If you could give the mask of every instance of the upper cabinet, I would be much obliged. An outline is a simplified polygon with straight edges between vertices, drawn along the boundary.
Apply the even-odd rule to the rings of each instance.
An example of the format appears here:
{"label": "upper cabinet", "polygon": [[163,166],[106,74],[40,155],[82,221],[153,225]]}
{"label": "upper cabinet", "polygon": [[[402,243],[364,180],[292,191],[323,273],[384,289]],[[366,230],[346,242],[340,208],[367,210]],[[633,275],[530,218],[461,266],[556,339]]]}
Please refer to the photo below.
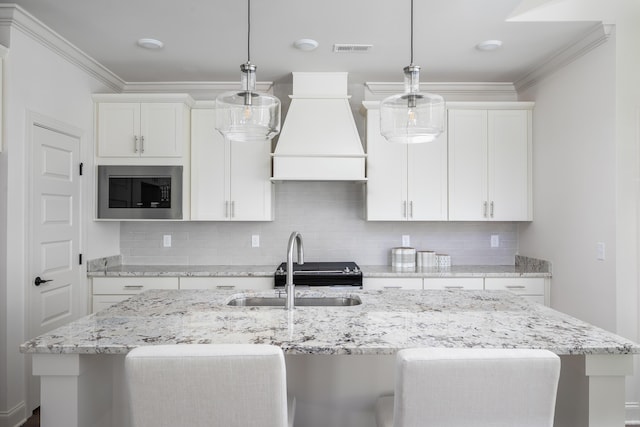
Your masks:
{"label": "upper cabinet", "polygon": [[191,220],[233,221],[269,221],[273,219],[273,198],[271,178],[271,145],[267,140],[263,143],[254,142],[232,141],[225,139],[215,128],[215,109],[192,109],[191,126]]}
{"label": "upper cabinet", "polygon": [[188,153],[189,123],[190,105],[192,101],[188,95],[146,95],[142,94],[130,95],[116,95],[97,95],[93,97],[96,102],[97,120],[97,158],[128,158],[132,159],[155,158],[179,158]]}
{"label": "upper cabinet", "polygon": [[447,220],[447,139],[445,133],[432,143],[418,144],[400,144],[388,142],[380,133],[380,120],[378,104],[366,102],[367,114],[367,220],[374,221],[436,221]]}
{"label": "upper cabinet", "polygon": [[533,103],[452,103],[448,105],[449,221],[532,221],[531,161],[532,137],[532,113]]}

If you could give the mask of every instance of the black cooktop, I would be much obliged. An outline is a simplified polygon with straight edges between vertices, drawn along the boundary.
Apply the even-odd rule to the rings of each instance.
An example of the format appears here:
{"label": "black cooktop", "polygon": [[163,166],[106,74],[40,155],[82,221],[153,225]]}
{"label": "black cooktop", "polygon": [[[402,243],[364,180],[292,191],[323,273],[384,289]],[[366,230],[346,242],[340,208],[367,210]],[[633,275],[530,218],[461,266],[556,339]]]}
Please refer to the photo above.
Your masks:
{"label": "black cooktop", "polygon": [[[306,262],[303,264],[293,263],[294,282],[296,286],[362,286],[362,273],[358,265],[354,262]],[[275,287],[284,287],[286,279],[286,263],[281,263],[275,271]]]}

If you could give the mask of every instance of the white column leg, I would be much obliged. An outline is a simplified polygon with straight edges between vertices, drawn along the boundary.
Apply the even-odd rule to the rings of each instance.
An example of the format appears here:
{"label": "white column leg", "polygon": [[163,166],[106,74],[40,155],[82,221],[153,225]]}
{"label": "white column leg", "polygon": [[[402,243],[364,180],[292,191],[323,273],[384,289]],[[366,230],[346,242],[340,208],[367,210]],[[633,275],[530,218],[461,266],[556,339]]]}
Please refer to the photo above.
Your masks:
{"label": "white column leg", "polygon": [[624,427],[625,423],[625,376],[633,373],[633,355],[585,355],[585,372],[589,380],[589,427]]}
{"label": "white column leg", "polygon": [[40,418],[42,427],[70,427],[107,426],[111,424],[111,403],[112,399],[111,368],[110,360],[106,356],[94,355],[62,354],[33,354],[33,374],[40,376],[41,384],[41,403]]}

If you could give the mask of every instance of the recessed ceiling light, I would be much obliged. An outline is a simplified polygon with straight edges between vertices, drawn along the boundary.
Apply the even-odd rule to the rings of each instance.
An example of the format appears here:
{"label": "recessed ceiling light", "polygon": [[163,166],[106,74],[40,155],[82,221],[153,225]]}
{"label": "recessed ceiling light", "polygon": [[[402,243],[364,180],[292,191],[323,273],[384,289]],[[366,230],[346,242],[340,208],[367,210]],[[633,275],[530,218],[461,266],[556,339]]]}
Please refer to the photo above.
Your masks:
{"label": "recessed ceiling light", "polygon": [[490,51],[498,49],[502,46],[502,41],[500,40],[487,40],[475,45],[478,50],[486,51]]}
{"label": "recessed ceiling light", "polygon": [[146,49],[159,49],[163,48],[164,44],[164,43],[156,39],[150,38],[142,38],[137,41],[138,46],[139,46]]}
{"label": "recessed ceiling light", "polygon": [[293,45],[298,49],[304,51],[311,51],[316,49],[319,45],[319,44],[316,40],[305,38],[301,38],[303,39],[296,40]]}

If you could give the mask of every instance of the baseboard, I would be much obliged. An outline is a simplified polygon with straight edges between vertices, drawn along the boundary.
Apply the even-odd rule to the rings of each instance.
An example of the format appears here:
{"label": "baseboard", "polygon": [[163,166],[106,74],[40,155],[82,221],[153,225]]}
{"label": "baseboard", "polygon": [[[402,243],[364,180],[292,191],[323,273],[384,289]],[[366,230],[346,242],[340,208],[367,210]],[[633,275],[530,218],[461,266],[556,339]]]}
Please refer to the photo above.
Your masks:
{"label": "baseboard", "polygon": [[27,420],[26,407],[25,402],[20,402],[19,404],[10,409],[6,411],[0,411],[0,427],[18,427],[22,425]]}
{"label": "baseboard", "polygon": [[640,402],[626,402],[625,409],[626,409],[625,418],[627,427],[634,426],[640,426]]}

